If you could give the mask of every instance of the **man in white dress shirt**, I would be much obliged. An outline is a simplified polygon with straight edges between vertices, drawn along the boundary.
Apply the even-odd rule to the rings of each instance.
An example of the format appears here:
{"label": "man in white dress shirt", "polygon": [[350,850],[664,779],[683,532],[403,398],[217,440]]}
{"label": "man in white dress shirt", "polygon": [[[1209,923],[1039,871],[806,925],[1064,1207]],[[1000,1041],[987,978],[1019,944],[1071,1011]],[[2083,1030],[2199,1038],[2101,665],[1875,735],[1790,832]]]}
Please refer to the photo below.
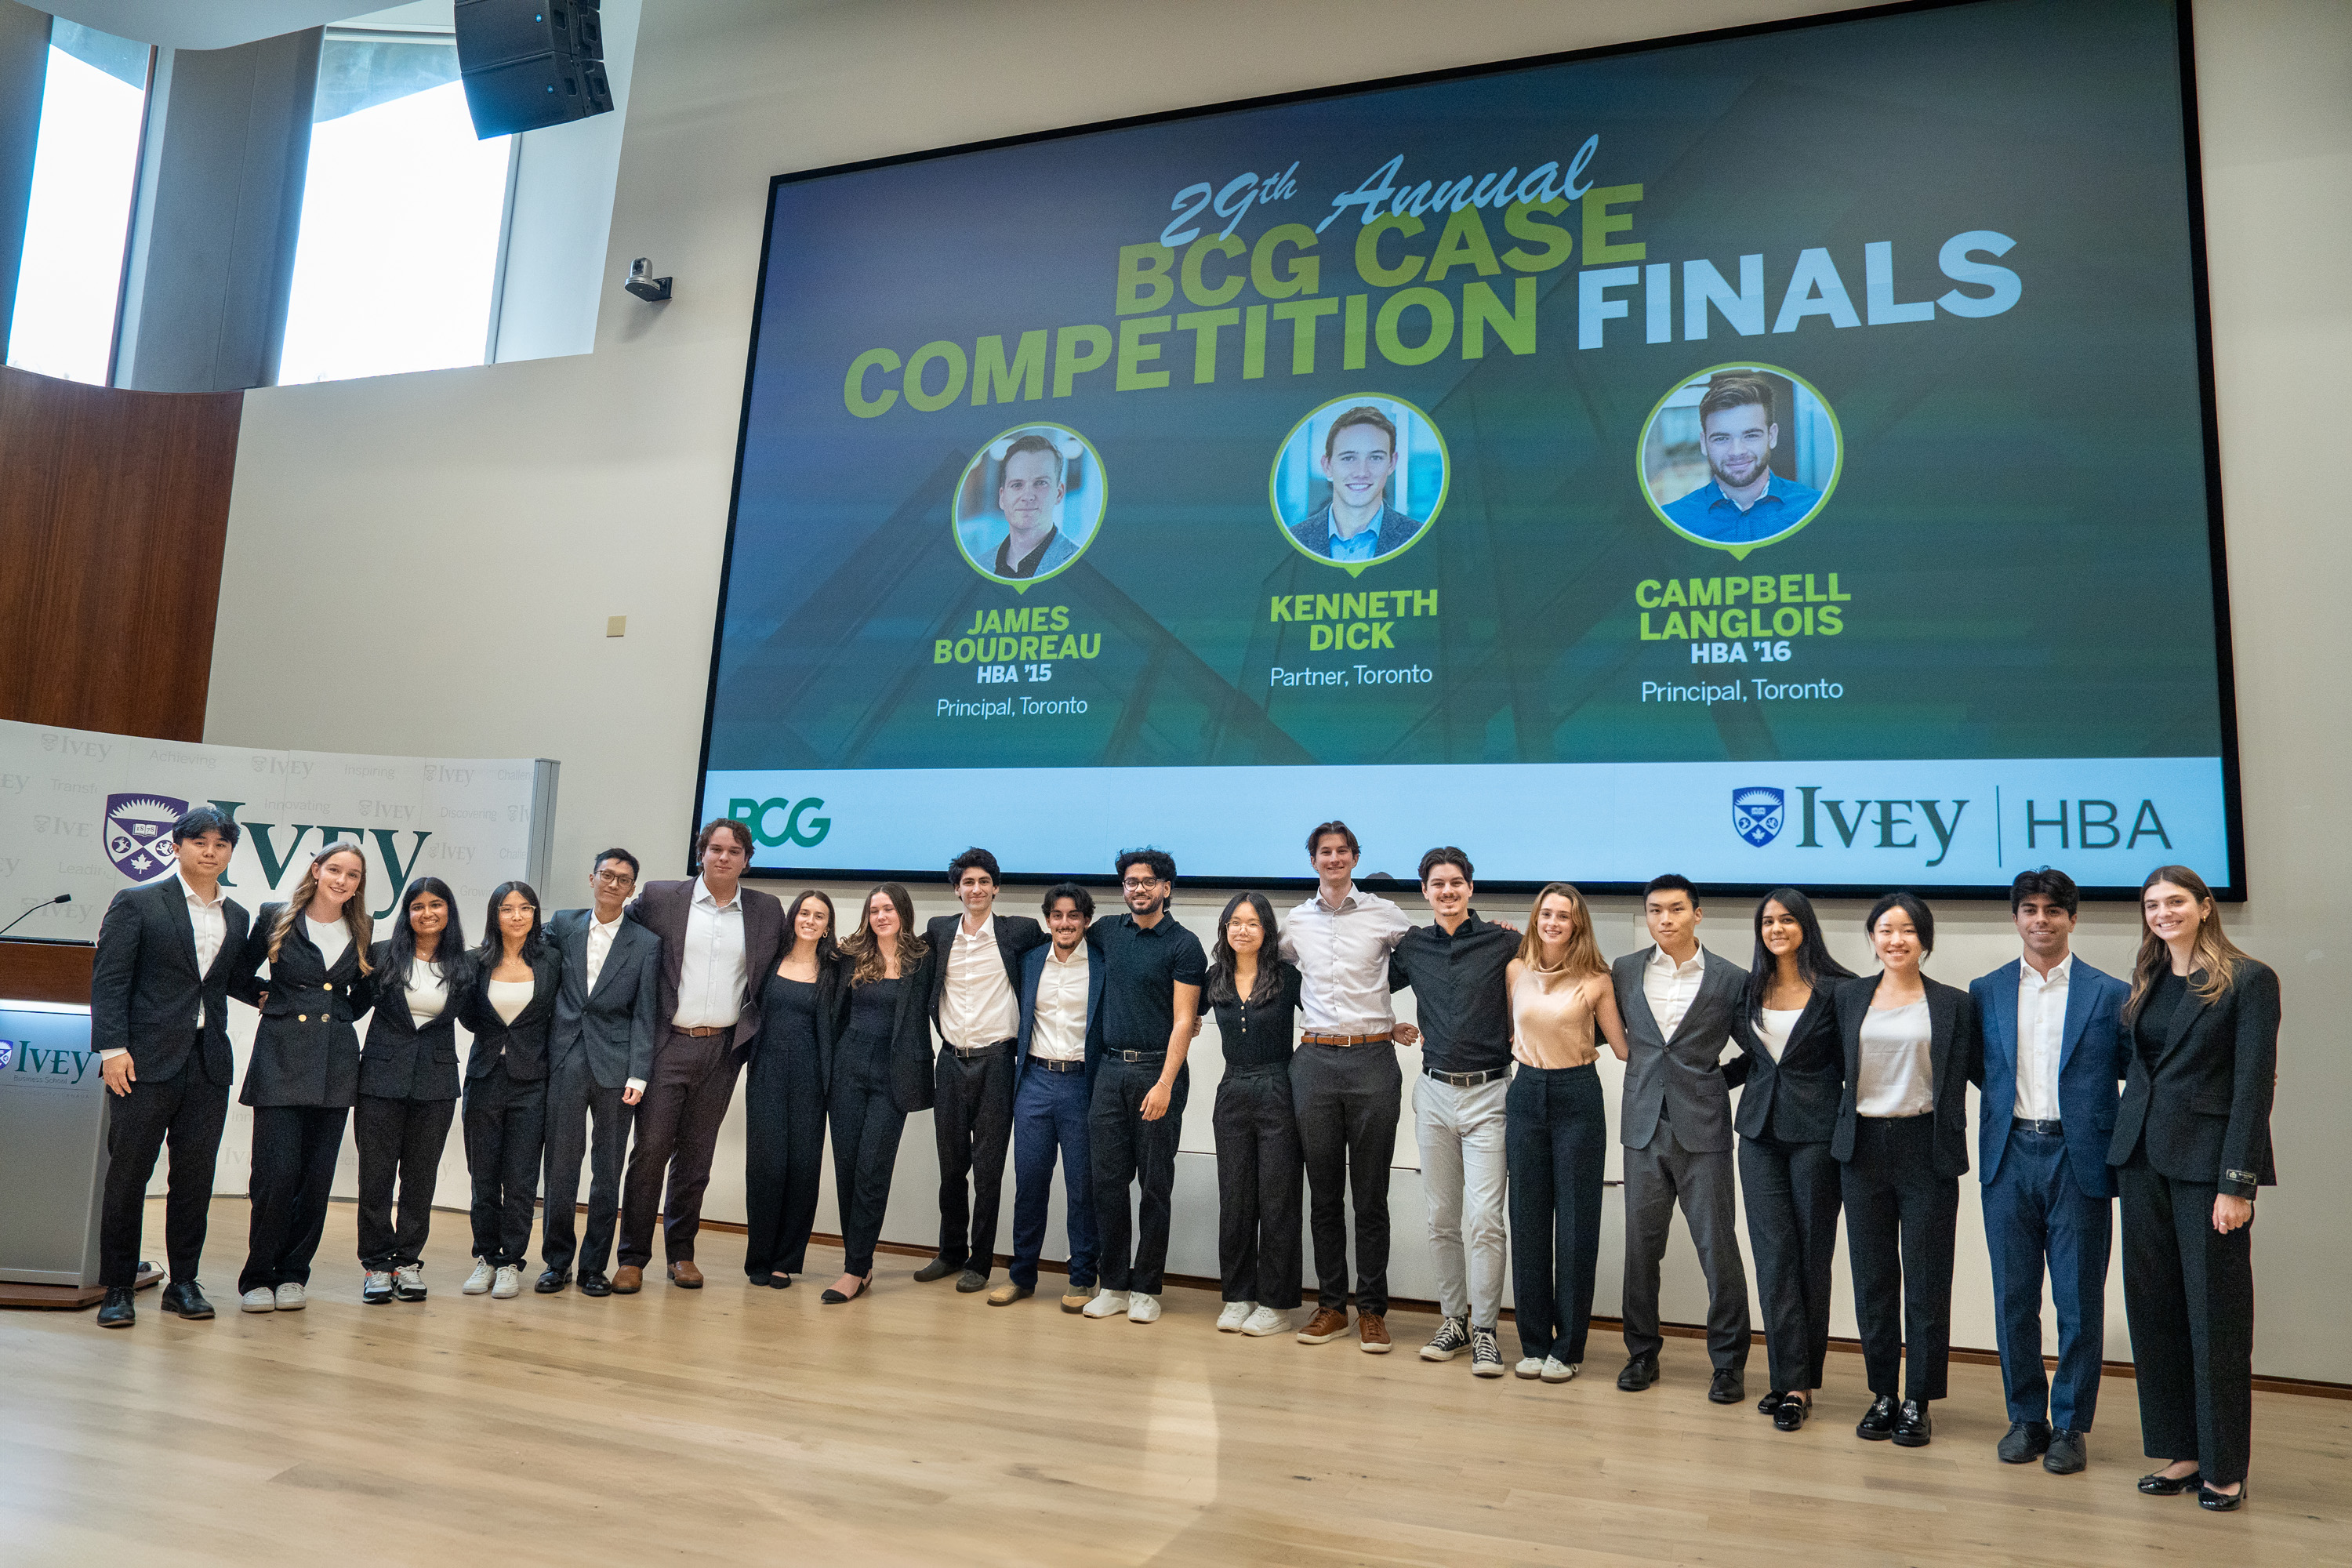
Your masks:
{"label": "man in white dress shirt", "polygon": [[1065,1312],[1080,1313],[1095,1295],[1098,1248],[1092,1193],[1088,1122],[1092,1058],[1097,1058],[1104,968],[1085,940],[1095,910],[1090,892],[1066,881],[1049,888],[1042,903],[1051,941],[1023,959],[1022,1012],[1013,1063],[1015,1192],[1009,1279],[986,1298],[992,1306],[1010,1305],[1034,1294],[1049,1218],[1052,1180],[1058,1155],[1064,1180],[1068,1263],[1060,1305]]}

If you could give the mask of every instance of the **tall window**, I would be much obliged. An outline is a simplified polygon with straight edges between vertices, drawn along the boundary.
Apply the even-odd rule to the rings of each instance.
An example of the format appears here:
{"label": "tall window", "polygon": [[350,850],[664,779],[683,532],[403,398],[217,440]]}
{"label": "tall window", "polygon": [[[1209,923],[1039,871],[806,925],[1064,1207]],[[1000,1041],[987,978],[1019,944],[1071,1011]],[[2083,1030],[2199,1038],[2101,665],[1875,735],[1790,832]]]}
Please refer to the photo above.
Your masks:
{"label": "tall window", "polygon": [[330,29],[322,44],[307,178],[278,380],[281,384],[483,363],[486,356],[505,215],[512,138],[476,141],[460,82],[454,41],[448,35]]}
{"label": "tall window", "polygon": [[126,240],[135,188],[151,54],[150,47],[58,18],[52,27],[17,293],[8,342],[8,363],[44,374],[99,384],[108,383]]}

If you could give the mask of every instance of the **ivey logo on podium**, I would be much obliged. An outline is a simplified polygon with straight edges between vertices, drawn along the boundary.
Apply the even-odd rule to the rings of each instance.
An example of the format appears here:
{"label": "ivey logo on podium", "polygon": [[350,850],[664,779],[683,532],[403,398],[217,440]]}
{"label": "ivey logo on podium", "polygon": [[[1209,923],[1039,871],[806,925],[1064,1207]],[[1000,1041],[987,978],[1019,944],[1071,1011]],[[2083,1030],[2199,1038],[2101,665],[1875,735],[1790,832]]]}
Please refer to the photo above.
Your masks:
{"label": "ivey logo on podium", "polygon": [[152,793],[107,795],[102,820],[106,854],[118,869],[135,882],[143,883],[156,879],[177,865],[168,837],[174,824],[189,808],[186,801]]}

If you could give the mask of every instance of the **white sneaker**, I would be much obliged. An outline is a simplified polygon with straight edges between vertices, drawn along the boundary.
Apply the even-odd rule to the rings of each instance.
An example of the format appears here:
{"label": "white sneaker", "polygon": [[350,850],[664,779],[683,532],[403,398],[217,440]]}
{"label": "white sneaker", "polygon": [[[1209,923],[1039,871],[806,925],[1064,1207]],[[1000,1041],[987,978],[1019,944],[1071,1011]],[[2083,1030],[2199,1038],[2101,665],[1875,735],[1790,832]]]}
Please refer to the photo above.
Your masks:
{"label": "white sneaker", "polygon": [[268,1287],[258,1287],[243,1293],[240,1302],[241,1310],[249,1313],[271,1312],[277,1310],[277,1300],[275,1292]]}
{"label": "white sneaker", "polygon": [[461,1288],[463,1294],[480,1295],[489,1291],[495,1280],[497,1271],[487,1260],[477,1258],[472,1271]]}
{"label": "white sneaker", "polygon": [[365,1270],[362,1300],[367,1304],[385,1304],[394,1300],[394,1277],[392,1271],[376,1269]]}
{"label": "white sneaker", "polygon": [[1288,1332],[1293,1325],[1288,1313],[1281,1310],[1261,1305],[1255,1308],[1239,1331],[1250,1337],[1265,1337]]}
{"label": "white sneaker", "polygon": [[1082,1310],[1082,1316],[1094,1319],[1105,1319],[1123,1315],[1129,1310],[1129,1294],[1125,1291],[1113,1291],[1106,1289],[1099,1291]]}
{"label": "white sneaker", "polygon": [[1225,1303],[1216,1321],[1215,1329],[1221,1332],[1240,1332],[1255,1309],[1255,1303],[1248,1301],[1234,1301]]}
{"label": "white sneaker", "polygon": [[1544,1361],[1540,1373],[1542,1381],[1550,1384],[1565,1383],[1575,1378],[1580,1370],[1580,1363],[1575,1364],[1565,1363],[1555,1356],[1548,1356]]}
{"label": "white sneaker", "polygon": [[300,1310],[306,1309],[307,1298],[305,1287],[301,1283],[289,1282],[278,1285],[275,1293],[275,1309],[281,1311]]}
{"label": "white sneaker", "polygon": [[394,1272],[394,1297],[400,1301],[413,1301],[425,1300],[427,1293],[421,1264],[412,1263],[402,1267]]}
{"label": "white sneaker", "polygon": [[1513,1368],[1514,1375],[1521,1379],[1532,1380],[1540,1376],[1545,1363],[1543,1358],[1529,1356],[1517,1360]]}
{"label": "white sneaker", "polygon": [[496,1270],[493,1286],[489,1293],[493,1299],[499,1300],[512,1299],[520,1293],[520,1268],[514,1266],[502,1266]]}
{"label": "white sneaker", "polygon": [[1132,1292],[1128,1315],[1129,1322],[1141,1324],[1155,1321],[1160,1315],[1161,1309],[1155,1295],[1139,1292]]}

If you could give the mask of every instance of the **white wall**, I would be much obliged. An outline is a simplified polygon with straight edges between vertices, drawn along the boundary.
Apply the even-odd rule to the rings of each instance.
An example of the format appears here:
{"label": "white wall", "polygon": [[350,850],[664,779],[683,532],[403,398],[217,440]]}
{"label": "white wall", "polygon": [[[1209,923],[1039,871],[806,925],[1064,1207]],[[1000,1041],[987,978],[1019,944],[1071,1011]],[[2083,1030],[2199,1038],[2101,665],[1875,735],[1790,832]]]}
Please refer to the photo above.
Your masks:
{"label": "white wall", "polygon": [[[232,510],[206,736],[212,741],[429,754],[548,755],[564,761],[559,865],[620,840],[671,869],[687,835],[766,184],[775,173],[1254,94],[1829,10],[1803,0],[1600,0],[1570,7],[1465,0],[1440,8],[1392,0],[1200,1],[1182,6],[1044,0],[992,5],[703,0],[648,6],[637,40],[609,254],[655,256],[678,280],[674,302],[649,308],[606,289],[593,355],[249,393]],[[2252,902],[2230,915],[2235,934],[2284,972],[2288,1012],[2275,1129],[2283,1185],[2261,1200],[2257,1366],[2267,1373],[2352,1381],[2352,1359],[2332,1310],[2352,1286],[2337,1212],[2352,1176],[2343,1114],[2352,1073],[2330,1026],[2352,1005],[2339,901],[2352,758],[2336,679],[2352,648],[2336,604],[2352,564],[2329,465],[2326,389],[2352,354],[2341,258],[2352,247],[2352,11],[2331,0],[2204,0],[2197,29]],[[1951,906],[1935,973],[1962,981],[2010,956],[2003,910]],[[929,1229],[932,1156],[921,1120],[909,1129],[888,1235],[919,1242]],[[1178,1269],[1213,1273],[1212,1180],[1192,1157],[1178,1199]],[[289,661],[280,625],[325,613],[389,657],[350,665],[318,648]],[[1963,1237],[1956,1330],[1960,1343],[1991,1343],[1980,1238]],[[1412,1177],[1400,1175],[1398,1291],[1429,1293]],[[2119,968],[2131,945],[2128,914],[2103,910],[2085,921],[2084,952]],[[1670,1264],[1669,1315],[1697,1321],[1695,1270],[1680,1240]],[[714,1216],[740,1212],[733,1141],[710,1194]],[[1052,94],[1015,93],[1044,38],[1055,59]],[[1604,917],[1612,951],[1633,945],[1633,916],[1622,906]],[[1712,940],[1737,955],[1735,910],[1721,910]],[[566,903],[584,897],[584,874],[546,892]],[[1614,1260],[1605,1244],[1601,1309],[1613,1303]],[[629,616],[625,639],[602,636],[611,614]]]}

